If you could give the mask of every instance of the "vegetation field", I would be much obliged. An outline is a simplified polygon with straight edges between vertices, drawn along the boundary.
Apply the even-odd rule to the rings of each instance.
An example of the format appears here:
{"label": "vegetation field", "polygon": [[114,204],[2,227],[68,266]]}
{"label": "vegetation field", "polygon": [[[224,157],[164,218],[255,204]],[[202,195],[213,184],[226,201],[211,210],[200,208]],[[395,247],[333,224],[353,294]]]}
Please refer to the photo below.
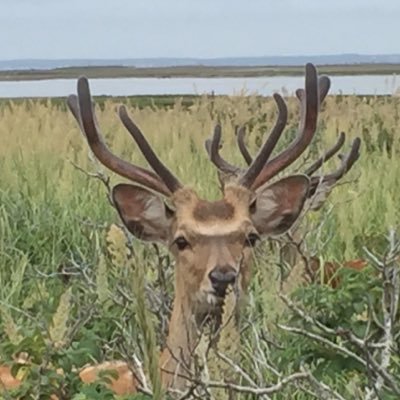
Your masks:
{"label": "vegetation field", "polygon": [[[95,163],[73,118],[61,101],[24,100],[0,102],[0,363],[11,363],[15,354],[29,353],[29,363],[14,366],[14,372],[26,381],[17,394],[25,399],[47,399],[54,392],[64,399],[113,399],[103,383],[83,385],[78,378],[76,370],[89,363],[113,359],[131,359],[133,355],[142,360],[147,371],[152,369],[154,358],[164,340],[173,287],[173,262],[164,248],[142,243],[123,234],[117,214],[109,203],[106,186],[98,177],[110,184],[123,181]],[[305,237],[307,253],[325,260],[342,261],[366,257],[366,248],[381,258],[389,246],[388,231],[400,229],[400,101],[391,97],[328,96],[322,107],[318,131],[309,152],[292,167],[290,172],[301,171],[335,141],[342,130],[347,133],[346,150],[355,137],[362,138],[361,157],[351,171],[334,190],[322,210],[308,214],[302,224],[309,234]],[[117,105],[124,102],[162,160],[187,184],[196,188],[201,196],[211,199],[220,195],[215,169],[204,151],[204,141],[211,135],[215,122],[219,119],[223,128],[223,155],[232,162],[244,165],[235,143],[234,130],[236,125],[246,125],[248,149],[255,153],[275,121],[276,109],[272,98],[250,97],[202,97],[186,99],[176,98],[163,104],[135,99],[101,99],[97,114],[105,140],[117,155],[138,164],[147,165],[115,114]],[[259,387],[268,386],[303,368],[309,368],[316,380],[325,384],[342,397],[321,394],[319,398],[363,398],[369,375],[365,365],[308,337],[281,330],[277,325],[277,321],[305,328],[307,324],[284,306],[277,294],[279,277],[278,256],[274,246],[267,243],[256,250],[253,275],[243,325],[241,366]],[[337,291],[317,284],[298,289],[293,296],[311,313],[332,328],[345,326],[361,337],[367,332],[379,337],[379,327],[369,318],[359,316],[373,308],[381,293],[372,266],[358,275],[346,274],[343,285]],[[298,382],[286,386],[279,392],[261,397],[279,399],[313,399],[318,391]],[[294,98],[289,98],[289,125],[278,148],[285,146],[294,138],[299,120],[298,104]],[[390,373],[399,377],[399,347],[387,367]],[[385,383],[380,399],[396,399],[395,390]],[[322,168],[325,172],[335,169],[339,162],[337,158]],[[251,392],[238,395],[242,399],[258,398]],[[16,392],[0,394],[6,399],[18,398]],[[345,340],[332,337],[332,341],[342,345]],[[147,398],[144,394],[125,398]],[[62,367],[62,376],[54,371]],[[377,310],[376,319],[382,318]]]}
{"label": "vegetation field", "polygon": [[[204,65],[190,66],[156,67],[134,67],[114,66],[69,67],[44,70],[20,70],[0,71],[0,81],[32,80],[47,79],[59,79],[76,78],[81,75],[85,75],[89,78],[118,78],[141,77],[167,78],[176,77],[202,77],[206,78],[217,77],[252,77],[275,76],[297,76],[303,74],[303,66],[202,66]],[[321,73],[331,75],[356,75],[399,74],[400,70],[400,65],[394,64],[348,64],[344,65],[322,65],[319,69]]]}

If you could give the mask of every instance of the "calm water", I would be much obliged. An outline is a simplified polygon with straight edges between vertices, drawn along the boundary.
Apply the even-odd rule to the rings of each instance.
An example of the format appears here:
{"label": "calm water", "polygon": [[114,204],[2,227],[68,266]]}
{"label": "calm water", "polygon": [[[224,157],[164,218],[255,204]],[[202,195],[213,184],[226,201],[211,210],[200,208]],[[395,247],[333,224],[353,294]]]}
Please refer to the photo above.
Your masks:
{"label": "calm water", "polygon": [[[263,95],[270,95],[275,92],[286,94],[293,94],[298,87],[304,87],[304,77],[278,77],[236,78],[127,78],[105,79],[90,79],[92,94],[97,95],[112,95],[116,96],[137,95],[190,94],[201,94],[214,92],[218,95],[231,95],[244,93],[249,94],[257,93]],[[333,76],[330,94],[390,95],[400,91],[400,81],[395,75],[360,75],[358,76]],[[12,98],[19,97],[42,97],[65,96],[76,91],[76,80],[70,79],[58,79],[54,80],[29,81],[7,82],[0,82],[0,97]]]}

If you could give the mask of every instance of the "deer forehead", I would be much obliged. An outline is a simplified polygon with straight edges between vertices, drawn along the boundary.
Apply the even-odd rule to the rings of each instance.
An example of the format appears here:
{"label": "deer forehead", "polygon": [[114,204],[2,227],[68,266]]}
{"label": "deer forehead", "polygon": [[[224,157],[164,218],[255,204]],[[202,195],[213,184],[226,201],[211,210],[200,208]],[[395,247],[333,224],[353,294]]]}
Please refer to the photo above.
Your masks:
{"label": "deer forehead", "polygon": [[176,207],[176,222],[177,230],[190,231],[194,234],[205,236],[223,236],[228,235],[245,230],[252,225],[249,212],[249,205],[251,196],[251,192],[239,186],[232,185],[224,189],[224,198],[216,201],[209,201],[200,199],[194,191],[190,189],[184,189],[175,194],[174,199],[174,203]]}

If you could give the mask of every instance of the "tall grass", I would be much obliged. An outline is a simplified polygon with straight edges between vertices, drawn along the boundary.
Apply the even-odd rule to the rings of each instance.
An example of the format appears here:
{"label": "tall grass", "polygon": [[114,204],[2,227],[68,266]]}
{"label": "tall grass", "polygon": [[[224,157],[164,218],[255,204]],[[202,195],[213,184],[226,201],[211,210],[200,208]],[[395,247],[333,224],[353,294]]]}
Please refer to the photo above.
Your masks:
{"label": "tall grass", "polygon": [[[108,225],[118,221],[116,213],[109,204],[103,184],[78,170],[73,163],[92,173],[101,168],[88,157],[88,147],[71,115],[61,103],[29,100],[15,103],[11,101],[0,105],[0,308],[3,312],[0,324],[0,358],[10,358],[8,330],[24,337],[39,326],[44,328],[50,324],[66,286],[72,285],[72,313],[76,319],[87,317],[81,328],[74,331],[81,343],[89,341],[91,328],[103,338],[102,353],[95,349],[89,355],[95,359],[119,355],[121,337],[130,338],[129,345],[140,353],[142,349],[135,347],[135,339],[142,334],[133,317],[137,311],[118,305],[122,290],[128,294],[132,287],[128,281],[135,278],[135,271],[110,267],[109,291],[116,301],[116,314],[109,313],[104,321],[104,304],[96,309],[96,294],[77,277],[84,275],[95,286],[98,261],[107,253],[105,239]],[[295,172],[307,159],[312,161],[326,148],[334,143],[340,131],[347,132],[347,146],[357,135],[363,139],[360,159],[345,179],[347,183],[336,187],[322,211],[307,216],[310,229],[325,221],[319,236],[309,235],[308,246],[325,259],[343,260],[362,256],[362,246],[367,245],[380,250],[388,227],[398,227],[400,208],[400,134],[400,103],[393,97],[327,97],[322,109],[317,136],[308,154],[290,169]],[[250,150],[254,153],[274,122],[276,113],[273,100],[252,96],[199,98],[189,105],[177,98],[171,106],[159,108],[153,105],[140,108],[129,102],[129,111],[161,158],[185,183],[194,187],[202,197],[212,199],[220,195],[215,170],[208,160],[204,147],[204,140],[209,137],[217,120],[222,123],[224,144],[222,154],[232,162],[244,165],[235,144],[234,131],[236,124],[246,124],[248,133],[247,140]],[[145,161],[118,119],[116,112],[117,102],[107,98],[97,110],[99,123],[106,141],[115,153],[127,160],[145,166]],[[266,257],[256,259],[251,302],[263,308],[274,307],[274,300],[269,289],[276,274]],[[299,117],[297,101],[289,98],[289,124],[280,149],[294,137]],[[147,259],[145,265],[156,264],[160,259],[152,248],[133,240],[135,260]],[[324,172],[335,168],[337,160],[324,165]],[[110,174],[112,183],[123,180]],[[168,286],[172,285],[172,277],[168,276]],[[89,360],[83,356],[82,364]],[[151,277],[157,274],[149,271]]]}

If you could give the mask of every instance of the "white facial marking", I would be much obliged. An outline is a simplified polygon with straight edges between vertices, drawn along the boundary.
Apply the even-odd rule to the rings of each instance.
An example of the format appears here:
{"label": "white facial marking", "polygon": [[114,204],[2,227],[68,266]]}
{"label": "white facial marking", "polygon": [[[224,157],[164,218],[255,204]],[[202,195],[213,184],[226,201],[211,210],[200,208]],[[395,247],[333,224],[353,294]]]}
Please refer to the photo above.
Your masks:
{"label": "white facial marking", "polygon": [[213,223],[208,222],[204,224],[197,222],[194,223],[193,229],[197,234],[207,236],[222,236],[231,234],[237,232],[241,231],[246,224],[250,225],[251,224],[250,220],[246,221],[240,220],[235,221],[216,221]]}

